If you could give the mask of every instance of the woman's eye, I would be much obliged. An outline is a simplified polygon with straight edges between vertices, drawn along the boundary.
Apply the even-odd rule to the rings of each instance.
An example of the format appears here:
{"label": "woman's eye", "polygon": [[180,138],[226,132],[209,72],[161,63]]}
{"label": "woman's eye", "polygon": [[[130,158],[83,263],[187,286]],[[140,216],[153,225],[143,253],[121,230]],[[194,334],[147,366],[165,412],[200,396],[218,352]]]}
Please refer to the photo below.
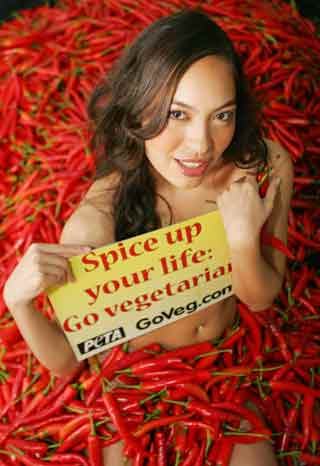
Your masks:
{"label": "woman's eye", "polygon": [[[217,115],[218,120],[225,122],[229,121],[233,118],[234,114],[234,111],[225,111],[227,112],[223,112]],[[224,117],[227,116],[226,118]],[[222,119],[221,117],[222,115]]]}
{"label": "woman's eye", "polygon": [[175,119],[179,120],[183,119],[184,115],[184,112],[183,112],[179,110],[171,110],[169,113],[169,117]]}

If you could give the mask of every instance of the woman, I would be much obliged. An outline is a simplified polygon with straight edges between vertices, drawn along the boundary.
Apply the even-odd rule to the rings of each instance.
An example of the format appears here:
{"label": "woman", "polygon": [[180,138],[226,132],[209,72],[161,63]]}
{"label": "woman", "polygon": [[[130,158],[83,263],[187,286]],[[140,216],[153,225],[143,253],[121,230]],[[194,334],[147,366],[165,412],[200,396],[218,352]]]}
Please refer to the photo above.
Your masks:
{"label": "woman", "polygon": [[[66,257],[83,253],[82,246],[98,247],[210,212],[214,208],[220,209],[230,248],[233,271],[232,276],[234,295],[180,320],[131,341],[130,349],[135,350],[155,340],[167,349],[216,338],[233,322],[236,312],[236,296],[254,311],[264,310],[270,306],[280,290],[286,265],[284,256],[274,249],[260,245],[259,239],[262,226],[286,243],[288,211],[292,193],[293,169],[290,155],[276,143],[263,138],[257,119],[257,108],[242,70],[241,63],[227,35],[203,13],[193,10],[185,10],[160,19],[144,30],[126,51],[103,83],[96,88],[89,104],[89,113],[95,129],[92,144],[98,154],[97,171],[94,182],[77,209],[65,224],[59,245],[33,243],[8,280],[5,289],[5,299],[24,337],[39,360],[57,375],[66,375],[78,364],[59,326],[34,311],[32,300],[49,286],[71,279],[71,272]],[[235,445],[230,465],[274,466],[276,462],[271,445],[264,441],[251,445]],[[260,199],[256,177],[257,172],[263,165],[272,174],[265,199]],[[121,443],[104,450],[105,464],[115,466],[124,464]]]}

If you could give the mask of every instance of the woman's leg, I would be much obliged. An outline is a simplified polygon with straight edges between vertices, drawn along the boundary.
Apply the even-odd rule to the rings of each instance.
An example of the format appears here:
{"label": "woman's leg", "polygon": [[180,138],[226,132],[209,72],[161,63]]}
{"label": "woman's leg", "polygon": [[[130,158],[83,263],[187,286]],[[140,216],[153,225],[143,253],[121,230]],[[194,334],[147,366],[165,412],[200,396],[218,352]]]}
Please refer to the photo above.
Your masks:
{"label": "woman's leg", "polygon": [[[271,443],[266,441],[263,441],[248,445],[244,444],[235,444],[232,454],[229,466],[278,466],[278,464]],[[118,442],[108,447],[103,449],[104,466],[132,466],[132,462],[124,457],[123,452],[123,442]],[[257,407],[251,403],[247,403],[246,406],[253,411],[262,419],[264,419]],[[244,431],[251,426],[245,421],[240,424]]]}
{"label": "woman's leg", "polygon": [[235,444],[229,466],[277,466],[278,464],[271,444],[265,441],[264,441],[249,445],[241,444]]}
{"label": "woman's leg", "polygon": [[[271,443],[267,441],[263,441],[252,444],[235,444],[232,454],[229,466],[278,466],[275,454]],[[247,403],[246,406],[253,411],[262,419],[263,419],[262,415],[258,409],[255,405],[251,403]],[[245,422],[241,423],[241,427],[245,430],[250,427],[249,423]]]}
{"label": "woman's leg", "polygon": [[132,462],[131,461],[126,459],[123,454],[123,442],[118,442],[108,447],[103,449],[103,462],[104,466],[132,466]]}

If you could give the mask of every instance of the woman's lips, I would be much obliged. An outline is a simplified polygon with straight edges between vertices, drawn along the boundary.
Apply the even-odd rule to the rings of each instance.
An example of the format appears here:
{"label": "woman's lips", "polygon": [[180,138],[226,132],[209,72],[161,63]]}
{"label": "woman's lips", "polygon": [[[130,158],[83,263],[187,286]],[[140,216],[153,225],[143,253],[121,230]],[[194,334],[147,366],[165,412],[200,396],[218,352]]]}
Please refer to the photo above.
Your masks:
{"label": "woman's lips", "polygon": [[184,175],[187,176],[193,177],[200,176],[204,173],[207,168],[209,164],[209,161],[205,161],[193,160],[189,159],[187,160],[175,159],[181,170]]}

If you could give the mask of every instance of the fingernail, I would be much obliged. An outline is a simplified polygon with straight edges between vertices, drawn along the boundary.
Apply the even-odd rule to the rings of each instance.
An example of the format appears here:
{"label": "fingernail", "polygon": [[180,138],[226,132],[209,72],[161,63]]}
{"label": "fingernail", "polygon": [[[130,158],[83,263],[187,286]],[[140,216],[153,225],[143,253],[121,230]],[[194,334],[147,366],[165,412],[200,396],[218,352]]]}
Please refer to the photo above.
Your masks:
{"label": "fingernail", "polygon": [[92,250],[94,248],[87,246],[89,247],[83,247],[83,250],[86,252],[88,252]]}

